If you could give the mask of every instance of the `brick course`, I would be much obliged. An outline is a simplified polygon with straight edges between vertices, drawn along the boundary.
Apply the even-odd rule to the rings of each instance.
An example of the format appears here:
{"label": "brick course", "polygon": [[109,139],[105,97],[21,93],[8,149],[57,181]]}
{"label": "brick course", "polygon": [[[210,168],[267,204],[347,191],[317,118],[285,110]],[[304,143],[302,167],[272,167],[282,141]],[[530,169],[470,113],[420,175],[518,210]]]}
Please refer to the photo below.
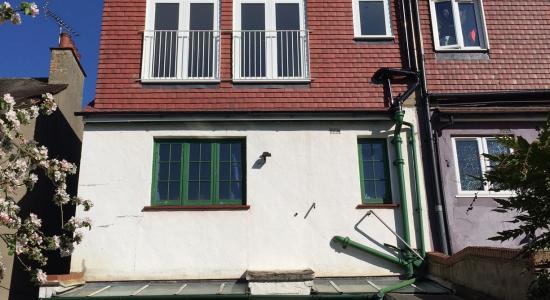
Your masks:
{"label": "brick course", "polygon": [[[227,111],[286,111],[379,110],[385,106],[382,86],[371,82],[371,78],[375,71],[382,67],[402,68],[402,55],[400,51],[397,27],[396,7],[393,0],[391,12],[393,32],[396,36],[395,40],[388,42],[356,42],[353,37],[352,0],[336,1],[314,0],[306,1],[307,27],[310,31],[310,53],[312,82],[308,85],[263,87],[248,85],[234,85],[231,81],[231,34],[222,34],[221,57],[221,83],[216,86],[204,88],[194,88],[183,85],[143,85],[139,82],[141,67],[142,33],[145,25],[146,0],[104,0],[104,6],[96,96],[94,110],[118,110]],[[221,0],[221,30],[232,30],[232,0]]]}

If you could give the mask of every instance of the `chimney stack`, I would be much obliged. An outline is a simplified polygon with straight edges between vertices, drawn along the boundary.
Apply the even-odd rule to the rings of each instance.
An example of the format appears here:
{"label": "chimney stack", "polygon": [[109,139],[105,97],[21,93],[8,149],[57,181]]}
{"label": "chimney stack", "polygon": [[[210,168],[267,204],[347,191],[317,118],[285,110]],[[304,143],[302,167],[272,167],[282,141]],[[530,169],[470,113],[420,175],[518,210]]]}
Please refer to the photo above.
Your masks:
{"label": "chimney stack", "polygon": [[59,46],[51,49],[51,57],[48,83],[53,84],[67,84],[68,86],[65,90],[59,93],[55,96],[55,100],[58,105],[59,109],[71,126],[77,136],[82,139],[83,124],[81,119],[74,116],[74,113],[82,109],[82,103],[84,79],[86,75],[80,62],[80,56],[74,42],[68,33],[61,33],[59,40]]}

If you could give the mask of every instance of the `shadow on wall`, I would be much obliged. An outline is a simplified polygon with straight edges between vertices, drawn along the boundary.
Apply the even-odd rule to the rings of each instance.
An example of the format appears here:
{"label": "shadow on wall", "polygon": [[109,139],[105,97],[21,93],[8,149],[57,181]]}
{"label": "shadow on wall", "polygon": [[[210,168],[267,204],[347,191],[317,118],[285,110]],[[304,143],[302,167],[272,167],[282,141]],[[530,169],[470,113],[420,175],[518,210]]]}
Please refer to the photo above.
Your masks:
{"label": "shadow on wall", "polygon": [[[34,135],[35,140],[41,145],[47,146],[50,158],[65,159],[78,165],[80,164],[81,142],[70,126],[60,110],[49,116],[40,116],[37,120]],[[43,221],[42,229],[45,234],[50,235],[59,234],[61,230],[61,216],[59,207],[53,203],[54,187],[44,173],[40,172],[38,181],[34,189],[26,194],[20,201],[21,215],[25,217],[34,212],[41,217]],[[30,282],[30,277],[18,261],[14,261],[9,300],[16,300],[37,299],[39,288]],[[48,254],[48,263],[44,270],[47,274],[68,274],[70,270],[70,257],[61,258],[58,251]],[[67,178],[67,191],[72,195],[77,195],[78,179],[78,173]],[[67,205],[63,211],[64,222],[75,215],[75,207]]]}

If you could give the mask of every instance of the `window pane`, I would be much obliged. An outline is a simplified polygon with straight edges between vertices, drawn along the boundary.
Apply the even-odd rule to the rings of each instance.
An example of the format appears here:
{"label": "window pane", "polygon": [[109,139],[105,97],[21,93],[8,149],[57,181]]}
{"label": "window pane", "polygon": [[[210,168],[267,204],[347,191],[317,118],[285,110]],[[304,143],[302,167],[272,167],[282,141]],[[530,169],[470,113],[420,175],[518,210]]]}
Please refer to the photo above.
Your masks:
{"label": "window pane", "polygon": [[168,182],[159,182],[157,186],[157,196],[159,201],[163,201],[168,200]]}
{"label": "window pane", "polygon": [[295,3],[276,3],[276,19],[277,41],[277,62],[278,76],[283,77],[301,77],[301,49],[300,44],[301,40],[300,27],[299,4]]}
{"label": "window pane", "polygon": [[189,148],[190,146],[190,161],[200,161],[200,144],[196,143],[190,143]]}
{"label": "window pane", "polygon": [[159,164],[158,175],[158,179],[161,180],[168,180],[169,172],[169,164],[167,163],[161,163]]}
{"label": "window pane", "polygon": [[374,178],[377,179],[385,179],[385,169],[386,167],[384,162],[382,161],[378,162],[374,162],[374,171],[375,175]]}
{"label": "window pane", "polygon": [[209,143],[202,143],[201,146],[201,161],[210,161],[211,159],[211,144]]}
{"label": "window pane", "polygon": [[461,21],[462,33],[465,46],[480,46],[479,29],[476,14],[476,7],[474,3],[459,3],[460,23]]}
{"label": "window pane", "polygon": [[199,194],[199,182],[189,182],[188,185],[188,199],[191,200],[198,200],[200,199]]}
{"label": "window pane", "polygon": [[211,183],[202,181],[201,183],[200,181],[200,192],[199,199],[202,200],[210,200],[210,184]]}
{"label": "window pane", "polygon": [[439,42],[440,46],[444,46],[457,45],[456,32],[455,30],[453,13],[451,1],[447,1],[443,2],[436,2],[435,4],[437,24],[438,28],[439,36]]}
{"label": "window pane", "polygon": [[266,71],[265,51],[266,47],[265,42],[265,5],[262,3],[242,3],[241,8],[241,76],[246,77],[265,77]]}
{"label": "window pane", "polygon": [[157,3],[155,7],[155,30],[178,30],[179,24],[179,3]]}
{"label": "window pane", "polygon": [[159,153],[160,161],[167,161],[169,160],[170,148],[170,144],[160,144],[159,147]]}
{"label": "window pane", "polygon": [[168,196],[169,200],[179,200],[180,196],[180,185],[179,181],[177,182],[170,182],[169,185],[169,194]]}
{"label": "window pane", "polygon": [[236,181],[240,181],[241,179],[241,163],[232,163],[231,166],[231,180]]}
{"label": "window pane", "polygon": [[171,144],[171,148],[170,161],[175,162],[179,162],[181,159],[181,144]]}
{"label": "window pane", "polygon": [[230,164],[226,162],[222,162],[220,163],[219,172],[219,179],[222,180],[229,180],[230,178]]}
{"label": "window pane", "polygon": [[374,181],[370,180],[366,180],[364,184],[365,190],[365,198],[368,199],[372,199],[376,198],[375,185]]}
{"label": "window pane", "polygon": [[241,160],[241,143],[232,143],[231,146],[231,160],[234,162],[240,162]]}
{"label": "window pane", "polygon": [[180,180],[180,163],[178,162],[176,163],[171,163],[170,166],[170,175],[169,179],[171,180],[178,181]]}
{"label": "window pane", "polygon": [[510,153],[510,149],[506,146],[501,143],[495,138],[490,138],[486,139],[488,151],[488,154],[494,155]]}
{"label": "window pane", "polygon": [[361,35],[386,35],[386,25],[384,9],[384,1],[359,1],[359,9],[361,29]]}
{"label": "window pane", "polygon": [[175,3],[157,3],[155,6],[155,28],[154,39],[155,43],[154,47],[153,64],[153,77],[174,77],[176,73],[177,45],[177,31],[179,27],[179,4]]}
{"label": "window pane", "polygon": [[231,185],[231,191],[229,199],[241,199],[242,197],[241,186],[240,182],[232,182]]}
{"label": "window pane", "polygon": [[190,30],[189,39],[189,46],[190,48],[188,61],[188,73],[190,77],[213,77],[214,58],[214,32],[212,31],[214,28],[214,3],[190,3],[190,21],[189,26]]}
{"label": "window pane", "polygon": [[230,182],[220,182],[219,187],[220,199],[231,199],[230,188]]}
{"label": "window pane", "polygon": [[229,161],[230,159],[230,144],[225,143],[221,143],[223,144],[220,144],[220,161]]}
{"label": "window pane", "polygon": [[478,144],[476,140],[456,140],[457,157],[460,177],[461,189],[465,191],[470,191],[483,190],[483,182],[479,179],[482,175],[482,172]]}
{"label": "window pane", "polygon": [[364,161],[366,162],[363,162],[363,165],[364,179],[375,179],[375,175],[373,166],[372,162],[368,161]]}
{"label": "window pane", "polygon": [[199,180],[199,163],[194,162],[190,162],[189,165],[189,180]]}
{"label": "window pane", "polygon": [[209,163],[201,163],[200,166],[200,180],[210,180],[210,176],[211,164]]}
{"label": "window pane", "polygon": [[372,148],[371,144],[362,144],[360,145],[362,154],[363,160],[371,160],[372,158]]}
{"label": "window pane", "polygon": [[371,157],[367,159],[371,160],[375,160],[382,161],[384,160],[384,150],[385,148],[383,142],[371,142],[372,151],[371,153]]}
{"label": "window pane", "polygon": [[375,182],[376,192],[376,198],[383,199],[387,199],[388,197],[388,195],[386,195],[386,182],[384,181],[377,181]]}

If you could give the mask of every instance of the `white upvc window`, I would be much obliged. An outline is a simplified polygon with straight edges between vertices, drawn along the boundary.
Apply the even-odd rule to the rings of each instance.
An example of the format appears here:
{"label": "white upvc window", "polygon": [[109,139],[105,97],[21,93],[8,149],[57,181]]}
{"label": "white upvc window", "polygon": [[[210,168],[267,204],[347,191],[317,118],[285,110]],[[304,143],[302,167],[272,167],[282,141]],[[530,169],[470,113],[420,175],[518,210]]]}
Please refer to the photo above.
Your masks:
{"label": "white upvc window", "polygon": [[489,49],[489,45],[482,0],[430,0],[431,20],[432,21],[433,35],[436,50],[485,50]]}
{"label": "white upvc window", "polygon": [[142,82],[182,82],[189,81],[214,82],[219,81],[219,53],[220,43],[219,20],[219,0],[147,0],[146,27],[145,25],[142,66]]}
{"label": "white upvc window", "polygon": [[363,38],[367,39],[371,38],[375,39],[386,38],[392,38],[390,10],[389,0],[353,0],[353,10],[354,32],[355,38]]}
{"label": "white upvc window", "polygon": [[492,166],[492,162],[482,154],[498,155],[511,152],[511,150],[499,142],[497,138],[493,137],[453,137],[452,142],[456,178],[457,180],[458,196],[507,196],[511,195],[511,191],[499,191],[501,192],[490,191],[491,185],[490,183],[483,182],[482,177],[486,172],[490,170]]}
{"label": "white upvc window", "polygon": [[303,0],[235,0],[233,13],[233,81],[265,81],[269,82],[286,81],[309,81],[309,63],[308,32],[305,25],[305,14]]}

